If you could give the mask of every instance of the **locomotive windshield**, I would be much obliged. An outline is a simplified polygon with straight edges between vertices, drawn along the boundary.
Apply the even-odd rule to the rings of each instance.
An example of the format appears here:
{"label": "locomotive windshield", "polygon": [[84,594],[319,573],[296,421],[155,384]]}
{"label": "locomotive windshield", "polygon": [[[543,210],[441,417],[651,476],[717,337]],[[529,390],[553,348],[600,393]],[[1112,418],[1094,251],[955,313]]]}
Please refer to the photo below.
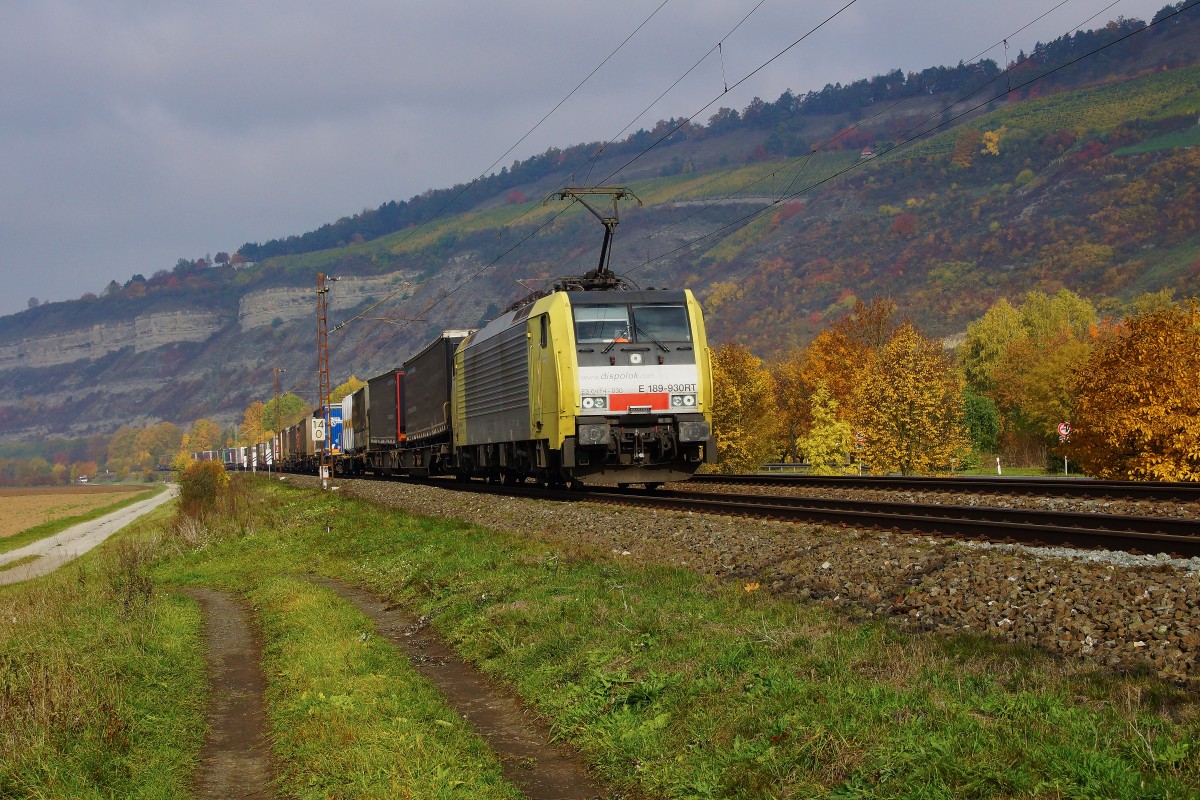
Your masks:
{"label": "locomotive windshield", "polygon": [[610,342],[620,337],[629,338],[629,310],[627,305],[614,305],[578,306],[574,308],[576,339],[578,344],[590,344]]}
{"label": "locomotive windshield", "polygon": [[692,341],[686,308],[681,305],[636,305],[632,307],[635,326],[635,335],[638,340],[685,341]]}
{"label": "locomotive windshield", "polygon": [[610,343],[620,341],[660,343],[664,341],[691,341],[691,334],[686,307],[681,305],[635,304],[604,304],[600,305],[574,307],[576,342],[580,344]]}

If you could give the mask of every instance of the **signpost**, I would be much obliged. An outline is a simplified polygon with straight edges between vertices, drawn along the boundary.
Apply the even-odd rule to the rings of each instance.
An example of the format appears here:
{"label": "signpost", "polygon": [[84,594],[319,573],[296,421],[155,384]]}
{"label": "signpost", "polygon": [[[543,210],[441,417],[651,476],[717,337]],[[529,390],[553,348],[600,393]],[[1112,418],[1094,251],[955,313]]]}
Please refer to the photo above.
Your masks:
{"label": "signpost", "polygon": [[[1060,444],[1068,441],[1072,428],[1068,421],[1063,421],[1058,424],[1057,428]],[[1067,457],[1064,453],[1064,477],[1068,476],[1068,464]]]}

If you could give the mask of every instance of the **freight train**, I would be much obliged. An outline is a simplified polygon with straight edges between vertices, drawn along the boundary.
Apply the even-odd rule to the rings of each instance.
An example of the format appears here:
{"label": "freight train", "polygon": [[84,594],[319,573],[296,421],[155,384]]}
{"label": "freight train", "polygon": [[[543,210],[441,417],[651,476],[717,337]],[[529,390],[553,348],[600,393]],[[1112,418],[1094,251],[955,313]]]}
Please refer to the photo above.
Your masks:
{"label": "freight train", "polygon": [[[513,483],[531,480],[548,485],[656,485],[688,478],[713,457],[711,364],[701,309],[691,290],[642,290],[634,287],[607,268],[611,241],[620,189],[586,191],[613,195],[613,213],[599,213],[573,190],[564,191],[606,223],[600,266],[582,276],[564,279],[550,291],[528,296],[479,330],[446,330],[417,354],[373,379],[330,411],[340,411],[340,432],[330,436],[335,474],[427,477],[439,475]],[[278,436],[277,467],[315,472],[320,453],[310,417]]]}

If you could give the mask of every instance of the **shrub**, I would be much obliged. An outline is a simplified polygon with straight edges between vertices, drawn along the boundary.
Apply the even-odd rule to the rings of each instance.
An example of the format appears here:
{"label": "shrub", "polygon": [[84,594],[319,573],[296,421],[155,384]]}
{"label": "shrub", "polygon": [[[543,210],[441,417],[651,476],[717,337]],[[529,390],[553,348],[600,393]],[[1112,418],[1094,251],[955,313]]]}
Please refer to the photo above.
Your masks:
{"label": "shrub", "polygon": [[189,465],[179,476],[180,491],[180,507],[183,513],[190,516],[200,516],[215,510],[219,501],[227,491],[230,483],[230,478],[222,463],[213,461],[197,461]]}

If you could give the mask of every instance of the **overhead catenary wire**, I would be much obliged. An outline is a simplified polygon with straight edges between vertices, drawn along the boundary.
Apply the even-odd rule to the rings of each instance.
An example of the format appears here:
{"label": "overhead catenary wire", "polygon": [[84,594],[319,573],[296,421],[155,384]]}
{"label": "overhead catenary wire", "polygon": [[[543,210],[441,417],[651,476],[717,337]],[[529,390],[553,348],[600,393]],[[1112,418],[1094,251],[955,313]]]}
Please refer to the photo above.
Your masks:
{"label": "overhead catenary wire", "polygon": [[[746,224],[754,218],[780,202],[791,199],[831,180],[860,165],[856,163],[844,169],[838,171],[816,182],[809,185],[797,192],[792,192],[788,191],[773,203],[742,218],[726,225],[701,237],[696,238],[685,244],[666,253],[650,258],[633,268],[636,269],[658,260],[668,257],[681,250],[685,249],[714,236],[718,236],[733,226],[740,226]],[[421,312],[415,317],[419,318],[424,317],[431,309],[451,295],[457,292],[464,286],[488,270],[505,257],[546,228],[560,217],[565,211],[565,209],[557,213],[529,233],[520,240],[505,250],[493,259],[479,269],[470,276],[447,291],[434,300]],[[725,91],[735,88],[763,69],[778,58],[804,40],[814,32],[854,4],[855,0],[851,0],[838,10],[804,35],[793,42],[785,48],[751,72],[735,83],[733,87],[723,86],[723,92],[704,106],[696,113],[701,113],[724,95]],[[996,98],[994,97],[976,106],[949,119],[944,121],[940,124],[898,143],[894,142],[886,151],[889,152],[896,147],[901,146],[924,136],[960,118],[964,115],[976,110]],[[1037,77],[1013,87],[1010,91],[1017,91],[1035,81],[1045,77],[1050,74],[1077,62],[1101,50],[1118,43],[1129,36],[1125,36],[1120,39],[1109,43],[1086,54]],[[668,138],[674,131],[678,130],[681,125],[677,125],[669,132],[645,148],[604,179],[607,180],[634,163]],[[398,330],[366,360],[369,361],[400,332]],[[1054,10],[1062,6],[1068,0],[1064,0],[1044,14],[1026,25],[1025,28],[1032,24]],[[1096,13],[1093,17],[1113,6],[1115,3]],[[401,328],[406,327],[408,323],[407,322],[399,326]],[[974,89],[971,94],[977,93],[980,89]],[[345,327],[345,322],[337,328],[340,329]],[[655,10],[655,14],[662,7],[661,5]],[[377,308],[379,304],[375,304],[372,309]],[[1173,13],[1164,19],[1174,16]],[[711,49],[705,57],[711,54]],[[1144,28],[1133,33],[1141,32]],[[677,81],[671,88],[679,82]],[[498,159],[495,163],[499,163]]]}
{"label": "overhead catenary wire", "polygon": [[[809,152],[787,163],[768,174],[761,176],[729,192],[680,219],[663,226],[645,238],[653,238],[671,227],[684,223],[719,203],[741,193],[799,162],[803,162],[806,169],[810,166],[812,155],[843,138],[852,132],[868,125],[897,107],[940,83],[946,77],[945,73],[926,84],[921,85],[905,96],[896,100],[869,117],[839,131],[834,135],[812,147]],[[1050,14],[1067,4],[1071,0],[1061,0],[1057,4],[1008,35],[1003,41],[1018,35]],[[991,45],[968,59],[964,59],[965,63],[974,63],[996,47],[999,43]],[[798,170],[780,195],[791,194],[791,188],[802,173]],[[1095,14],[1082,24],[1086,24],[1112,5]],[[977,92],[988,84],[983,84],[972,91]],[[1006,64],[1006,70],[1011,65]]]}
{"label": "overhead catenary wire", "polygon": [[[1005,94],[1018,91],[1032,84],[1141,33],[1197,5],[1193,3],[1177,9],[1171,13],[1074,58],[976,104],[924,131],[920,131],[906,138],[902,138],[917,128],[910,128],[908,132],[893,140],[884,152],[888,152],[925,137],[957,120],[982,108]],[[713,237],[730,235],[780,203],[793,199],[810,190],[862,166],[866,162],[858,161],[790,195],[782,197],[765,206],[668,251],[636,265],[627,272],[631,272],[697,245]],[[1089,20],[1111,7],[1114,3],[1092,16]],[[978,93],[980,87],[972,90],[968,97]],[[951,104],[949,109],[958,104],[959,100]],[[996,79],[1005,75],[1001,73]]]}
{"label": "overhead catenary wire", "polygon": [[[464,186],[429,216],[403,234],[396,245],[402,244],[427,225],[437,219],[445,212],[474,185],[488,176],[493,169],[539,128],[572,97],[671,1],[663,0],[660,4],[598,64],[536,123],[478,176]],[[330,332],[338,332],[347,325],[362,318],[403,291],[405,287],[400,287],[361,313],[335,326]]]}

